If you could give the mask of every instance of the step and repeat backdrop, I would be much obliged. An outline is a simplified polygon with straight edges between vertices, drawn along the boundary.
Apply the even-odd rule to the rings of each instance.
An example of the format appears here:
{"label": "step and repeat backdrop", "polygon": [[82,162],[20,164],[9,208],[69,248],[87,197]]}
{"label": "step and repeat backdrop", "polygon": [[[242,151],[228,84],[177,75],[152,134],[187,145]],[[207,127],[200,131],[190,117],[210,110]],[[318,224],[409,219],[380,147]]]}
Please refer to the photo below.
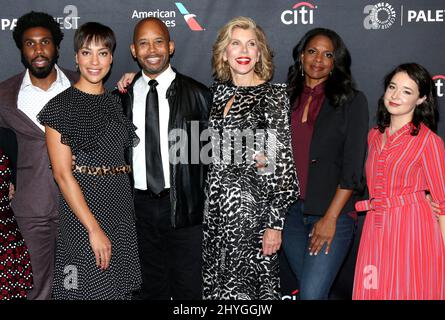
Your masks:
{"label": "step and repeat backdrop", "polygon": [[[441,114],[445,117],[445,0],[389,0],[385,1],[367,0],[138,0],[104,0],[100,1],[80,0],[0,0],[1,7],[0,20],[0,82],[23,70],[19,53],[12,38],[12,32],[18,17],[32,10],[48,12],[59,22],[65,36],[60,48],[59,65],[71,69],[75,69],[73,46],[74,31],[85,22],[96,21],[110,26],[116,32],[117,42],[113,68],[106,84],[108,88],[113,88],[122,73],[140,70],[132,58],[129,49],[135,24],[141,19],[147,17],[159,17],[168,27],[177,47],[171,62],[178,70],[208,85],[212,84],[211,49],[219,29],[231,18],[241,15],[253,18],[266,32],[274,52],[275,72],[273,82],[285,82],[289,67],[292,63],[292,50],[304,33],[315,27],[325,27],[333,29],[341,35],[352,55],[352,70],[357,87],[365,93],[369,101],[370,125],[374,125],[377,101],[383,92],[383,77],[398,64],[405,62],[417,62],[425,66],[431,73],[435,81]],[[352,250],[334,286],[333,298],[345,298],[350,297],[356,252],[363,218],[360,218],[357,236]],[[283,299],[295,299],[297,293],[295,280],[283,262]],[[445,139],[445,119],[439,122],[439,134]]]}
{"label": "step and repeat backdrop", "polygon": [[[187,74],[208,85],[212,82],[211,64],[211,48],[220,27],[233,17],[240,15],[251,17],[264,28],[275,54],[276,71],[273,79],[276,83],[285,81],[289,66],[292,62],[292,49],[304,33],[313,27],[325,27],[333,29],[341,35],[351,52],[353,74],[357,85],[368,97],[370,108],[370,124],[374,124],[374,115],[378,98],[383,93],[382,82],[383,76],[399,63],[413,61],[423,64],[432,74],[435,80],[441,113],[445,113],[445,0],[390,0],[386,1],[366,0],[206,0],[104,0],[100,1],[82,0],[1,0],[0,27],[0,82],[24,69],[20,61],[20,55],[12,40],[12,32],[18,17],[31,10],[48,12],[59,22],[65,35],[61,44],[59,63],[63,67],[74,69],[73,35],[76,29],[85,22],[96,21],[108,25],[115,31],[118,43],[112,71],[106,86],[112,88],[123,72],[139,70],[129,51],[134,26],[139,19],[151,16],[161,18],[169,28],[177,49],[171,63],[181,72]],[[439,124],[439,135],[445,137],[445,119]]]}

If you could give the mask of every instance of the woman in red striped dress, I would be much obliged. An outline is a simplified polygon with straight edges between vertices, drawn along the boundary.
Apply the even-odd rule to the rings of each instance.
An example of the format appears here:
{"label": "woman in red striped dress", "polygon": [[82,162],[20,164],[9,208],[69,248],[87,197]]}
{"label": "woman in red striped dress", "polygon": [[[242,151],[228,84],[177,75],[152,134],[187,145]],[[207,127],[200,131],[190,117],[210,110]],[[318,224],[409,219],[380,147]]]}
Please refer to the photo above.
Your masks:
{"label": "woman in red striped dress", "polygon": [[[368,211],[362,233],[355,274],[353,299],[445,299],[445,154],[443,140],[433,132],[437,126],[437,103],[434,93],[434,84],[428,71],[418,64],[411,63],[398,66],[385,79],[385,95],[380,99],[377,114],[377,127],[371,130],[368,136],[368,158],[366,164],[366,170],[370,199],[356,203],[357,211]],[[434,214],[425,194],[431,193],[432,198],[440,209],[439,215]]]}

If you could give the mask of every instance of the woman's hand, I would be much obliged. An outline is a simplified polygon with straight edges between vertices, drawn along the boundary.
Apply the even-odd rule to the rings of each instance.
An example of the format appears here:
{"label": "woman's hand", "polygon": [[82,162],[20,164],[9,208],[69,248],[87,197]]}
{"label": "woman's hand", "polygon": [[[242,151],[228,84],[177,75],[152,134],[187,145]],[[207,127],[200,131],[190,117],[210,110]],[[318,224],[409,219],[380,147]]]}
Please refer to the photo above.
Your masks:
{"label": "woman's hand", "polygon": [[8,195],[10,202],[13,198],[15,193],[15,187],[11,182],[9,185],[9,195]]}
{"label": "woman's hand", "polygon": [[136,74],[137,73],[125,73],[120,79],[117,84],[118,88],[118,89],[121,93],[125,93],[127,91],[126,88],[129,84],[131,84]]}
{"label": "woman's hand", "polygon": [[337,219],[328,216],[324,216],[315,224],[312,231],[310,235],[311,239],[310,245],[309,247],[310,255],[317,255],[322,248],[325,242],[327,242],[326,251],[325,249],[325,254],[329,253],[331,243],[334,237],[336,230],[336,225]]}
{"label": "woman's hand", "polygon": [[435,202],[433,202],[431,195],[432,194],[428,194],[427,193],[426,198],[429,202],[431,208],[437,220],[439,217],[439,215],[441,211],[440,208],[439,204]]}
{"label": "woman's hand", "polygon": [[96,261],[96,265],[102,270],[108,269],[111,258],[111,243],[110,241],[101,228],[96,229],[96,230],[89,232],[89,237],[90,245],[95,255]]}
{"label": "woman's hand", "polygon": [[283,231],[267,228],[264,233],[263,238],[262,245],[263,255],[267,256],[275,254],[279,249],[281,245],[282,239],[281,235]]}

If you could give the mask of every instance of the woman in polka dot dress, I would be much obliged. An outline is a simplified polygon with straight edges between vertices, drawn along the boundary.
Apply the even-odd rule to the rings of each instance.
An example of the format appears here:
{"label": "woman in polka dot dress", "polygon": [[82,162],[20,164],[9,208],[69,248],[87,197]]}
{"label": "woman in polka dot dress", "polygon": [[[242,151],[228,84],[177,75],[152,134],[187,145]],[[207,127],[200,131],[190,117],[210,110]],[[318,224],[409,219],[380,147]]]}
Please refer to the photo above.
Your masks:
{"label": "woman in polka dot dress", "polygon": [[10,205],[10,201],[15,184],[15,169],[17,150],[17,144],[14,132],[8,129],[0,128],[0,300],[9,300],[17,298],[26,298],[28,290],[32,288],[32,271],[30,261],[30,257],[24,240],[20,232],[12,210]]}
{"label": "woman in polka dot dress", "polygon": [[83,25],[76,32],[74,40],[76,59],[80,73],[80,81],[54,98],[47,104],[38,116],[39,121],[45,126],[47,146],[54,176],[62,194],[59,211],[60,223],[57,241],[53,294],[54,299],[130,299],[132,292],[139,289],[141,280],[134,216],[134,211],[129,176],[130,168],[125,162],[124,153],[125,149],[136,145],[138,141],[133,124],[125,118],[121,110],[120,103],[114,95],[104,89],[103,80],[110,70],[115,46],[115,37],[111,29],[98,23],[89,22]]}

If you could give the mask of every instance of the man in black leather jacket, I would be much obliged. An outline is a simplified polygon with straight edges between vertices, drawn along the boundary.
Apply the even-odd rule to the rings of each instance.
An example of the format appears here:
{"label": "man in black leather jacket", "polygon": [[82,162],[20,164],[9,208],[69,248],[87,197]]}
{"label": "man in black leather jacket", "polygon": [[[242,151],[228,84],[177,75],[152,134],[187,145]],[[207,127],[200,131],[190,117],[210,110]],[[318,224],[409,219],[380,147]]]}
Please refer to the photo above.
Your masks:
{"label": "man in black leather jacket", "polygon": [[[125,114],[131,119],[137,128],[137,133],[141,140],[138,146],[128,152],[127,161],[132,164],[136,223],[143,278],[142,288],[139,299],[200,299],[202,295],[201,256],[202,226],[204,199],[204,189],[207,167],[201,160],[200,153],[206,142],[200,140],[200,134],[207,128],[211,95],[206,86],[190,78],[179,73],[170,66],[170,58],[174,50],[174,43],[170,39],[169,31],[160,19],[148,18],[140,21],[135,27],[133,43],[130,47],[142,70],[138,73],[121,97]],[[155,91],[157,103],[156,109],[152,109],[153,99],[153,91]],[[153,124],[149,118],[153,116],[160,119]]]}

